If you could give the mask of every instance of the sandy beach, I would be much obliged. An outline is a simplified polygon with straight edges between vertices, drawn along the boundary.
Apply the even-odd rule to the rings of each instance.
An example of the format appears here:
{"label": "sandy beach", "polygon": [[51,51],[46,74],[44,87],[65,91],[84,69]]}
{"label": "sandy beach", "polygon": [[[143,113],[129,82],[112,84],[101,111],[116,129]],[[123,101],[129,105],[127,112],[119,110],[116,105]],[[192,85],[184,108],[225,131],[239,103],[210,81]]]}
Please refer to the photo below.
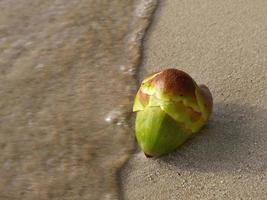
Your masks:
{"label": "sandy beach", "polygon": [[140,81],[147,74],[162,69],[172,67],[184,70],[188,73],[199,83],[203,83],[209,86],[214,98],[214,111],[208,124],[200,133],[174,152],[161,158],[146,158],[139,148],[132,156],[121,172],[121,178],[123,194],[125,199],[134,200],[176,199],[183,200],[210,199],[241,200],[267,200],[267,100],[266,95],[267,39],[267,4],[266,0],[232,1],[222,1],[218,0],[212,1],[194,1],[169,0],[160,2],[152,24],[145,38],[144,45],[144,58],[140,73]]}
{"label": "sandy beach", "polygon": [[[172,0],[160,1],[153,18],[157,0],[69,0],[0,0],[0,167],[0,200],[111,200],[115,199],[144,200],[215,200],[267,200],[267,100],[266,96],[267,38],[267,0],[202,0]],[[208,85],[214,97],[214,111],[208,123],[198,135],[188,141],[173,153],[159,158],[146,158],[137,146],[135,147],[132,106],[137,87],[137,77],[141,81],[147,74],[170,67],[181,69],[190,74],[197,82]],[[152,23],[147,33],[145,33],[153,17]]]}

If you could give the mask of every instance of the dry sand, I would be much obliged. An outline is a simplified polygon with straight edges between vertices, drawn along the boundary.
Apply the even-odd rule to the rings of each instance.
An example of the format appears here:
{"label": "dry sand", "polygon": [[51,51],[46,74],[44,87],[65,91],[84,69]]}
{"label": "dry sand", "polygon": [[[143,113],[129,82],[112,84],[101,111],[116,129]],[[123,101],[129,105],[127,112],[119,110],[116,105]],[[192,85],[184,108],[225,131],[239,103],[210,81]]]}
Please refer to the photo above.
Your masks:
{"label": "dry sand", "polygon": [[208,124],[200,133],[170,155],[156,159],[148,159],[139,150],[134,154],[121,173],[122,184],[125,199],[151,200],[160,199],[187,199],[240,199],[267,200],[267,139],[266,84],[267,48],[267,1],[263,0],[233,1],[223,1],[170,0],[161,1],[153,23],[146,38],[144,60],[140,78],[149,73],[168,67],[176,67],[189,73],[199,83],[206,83],[210,88],[214,98],[214,112]]}

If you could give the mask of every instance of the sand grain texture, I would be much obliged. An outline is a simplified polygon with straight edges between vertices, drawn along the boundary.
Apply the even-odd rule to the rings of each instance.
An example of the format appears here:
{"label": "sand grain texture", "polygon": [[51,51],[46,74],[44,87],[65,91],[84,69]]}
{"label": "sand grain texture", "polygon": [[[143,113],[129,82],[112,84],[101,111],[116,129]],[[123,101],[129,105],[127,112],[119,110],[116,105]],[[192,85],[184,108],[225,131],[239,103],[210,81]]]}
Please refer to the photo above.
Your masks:
{"label": "sand grain texture", "polygon": [[209,199],[242,200],[263,200],[267,199],[267,100],[266,96],[267,38],[267,4],[266,0],[232,1],[228,0],[224,1],[217,0],[213,1],[206,0],[202,1],[191,0],[187,1],[175,0],[162,1],[156,13],[154,21],[146,38],[143,66],[140,75],[140,80],[147,74],[166,68],[176,67],[187,72],[199,83],[204,83],[210,87],[214,100],[214,111],[208,124],[199,134],[173,153],[167,156],[157,159],[148,159],[140,152],[135,153],[122,172],[122,182],[125,199],[133,200],[137,199],[154,200],[158,199],[181,200]]}

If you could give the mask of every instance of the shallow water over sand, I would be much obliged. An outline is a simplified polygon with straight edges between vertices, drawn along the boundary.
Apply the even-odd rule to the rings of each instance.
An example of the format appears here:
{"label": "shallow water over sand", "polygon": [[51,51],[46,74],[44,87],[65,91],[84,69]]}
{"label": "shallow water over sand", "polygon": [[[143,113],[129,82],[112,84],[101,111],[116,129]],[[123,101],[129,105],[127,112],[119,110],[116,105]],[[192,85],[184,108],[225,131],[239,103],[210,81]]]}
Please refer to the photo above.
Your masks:
{"label": "shallow water over sand", "polygon": [[87,0],[74,1],[54,0],[17,1],[13,0],[5,0],[0,2],[0,148],[0,199],[119,199],[119,190],[116,178],[116,173],[127,159],[129,152],[133,147],[133,134],[129,123],[131,115],[132,100],[136,89],[136,82],[135,77],[140,58],[140,45],[151,16],[156,4],[155,0],[103,0],[99,1]]}

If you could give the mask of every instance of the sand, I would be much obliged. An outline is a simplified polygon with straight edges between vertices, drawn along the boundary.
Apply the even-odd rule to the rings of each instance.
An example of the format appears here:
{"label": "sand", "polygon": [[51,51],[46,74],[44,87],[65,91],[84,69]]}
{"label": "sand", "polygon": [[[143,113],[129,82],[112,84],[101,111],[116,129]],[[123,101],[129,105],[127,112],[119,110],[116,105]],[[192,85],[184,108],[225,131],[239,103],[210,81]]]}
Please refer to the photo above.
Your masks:
{"label": "sand", "polygon": [[263,0],[233,1],[208,0],[200,1],[191,0],[187,1],[175,0],[161,1],[152,24],[144,42],[144,59],[140,74],[140,80],[147,74],[164,68],[173,67],[181,69],[187,72],[199,83],[203,83],[208,85],[214,97],[214,112],[208,124],[200,133],[174,152],[166,156],[157,159],[146,158],[138,148],[124,168],[121,173],[122,188],[125,199],[151,200],[160,199],[184,199],[189,200],[194,199],[244,199],[263,200],[267,199],[267,106],[266,89],[267,43],[267,2]]}

